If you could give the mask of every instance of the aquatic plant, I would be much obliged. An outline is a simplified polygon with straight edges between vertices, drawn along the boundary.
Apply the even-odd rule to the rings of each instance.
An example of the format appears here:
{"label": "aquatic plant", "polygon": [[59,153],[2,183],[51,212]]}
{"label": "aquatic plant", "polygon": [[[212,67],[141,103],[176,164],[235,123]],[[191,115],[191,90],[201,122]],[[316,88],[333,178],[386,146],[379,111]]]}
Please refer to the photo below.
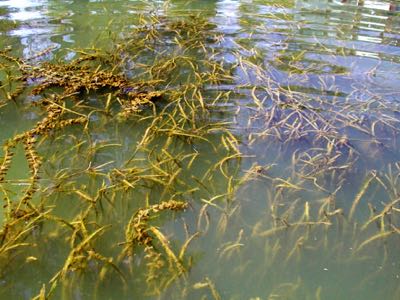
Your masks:
{"label": "aquatic plant", "polygon": [[[396,153],[399,121],[392,113],[393,105],[373,95],[363,102],[354,96],[357,92],[345,93],[325,77],[327,73],[340,76],[346,72],[345,68],[318,63],[301,52],[283,49],[272,62],[264,60],[252,38],[236,40],[230,48],[224,46],[226,36],[213,23],[199,15],[170,18],[155,14],[138,16],[139,21],[126,36],[110,38],[107,51],[95,48],[60,50],[52,61],[38,61],[49,49],[28,58],[17,57],[10,48],[0,52],[2,73],[0,109],[29,103],[29,110],[36,112],[38,120],[32,127],[16,134],[4,142],[0,170],[0,188],[4,201],[4,218],[0,232],[0,254],[1,278],[16,266],[26,268],[38,261],[50,269],[47,280],[37,285],[36,299],[69,298],[86,280],[92,283],[90,293],[98,297],[110,280],[128,294],[134,290],[143,295],[164,298],[226,298],[222,280],[228,269],[233,281],[254,288],[254,299],[322,299],[326,288],[321,286],[308,286],[302,278],[288,274],[285,270],[298,268],[308,258],[322,251],[330,258],[328,265],[341,265],[345,273],[358,261],[366,264],[377,257],[366,250],[378,252],[381,269],[359,280],[360,289],[383,273],[390,258],[398,259],[390,245],[398,245],[400,201],[398,187],[400,164],[384,161],[387,153]],[[311,76],[320,83],[320,88],[289,84],[283,85],[275,79],[270,70],[275,65],[290,78],[301,76],[306,83]],[[202,251],[210,256],[202,259],[217,262],[221,266],[194,279],[189,276],[192,268],[200,268]],[[12,167],[20,152],[23,152],[29,173],[26,178],[13,178]],[[50,261],[46,254],[47,244],[59,250],[61,264]],[[366,168],[362,162],[370,155],[385,167],[380,169]],[[63,51],[72,51],[76,56],[70,60],[61,59]],[[315,272],[322,271],[316,260],[310,267]],[[255,250],[263,253],[260,260],[253,260]],[[233,288],[238,300],[245,295]],[[352,178],[355,174],[364,174],[363,178]],[[15,188],[15,182],[25,188]]]}

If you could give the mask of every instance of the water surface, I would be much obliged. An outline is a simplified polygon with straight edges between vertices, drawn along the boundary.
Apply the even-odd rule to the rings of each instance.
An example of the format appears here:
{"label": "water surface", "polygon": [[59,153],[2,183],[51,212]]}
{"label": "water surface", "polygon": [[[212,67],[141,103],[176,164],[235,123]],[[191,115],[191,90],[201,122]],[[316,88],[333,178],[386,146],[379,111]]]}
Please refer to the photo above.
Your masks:
{"label": "water surface", "polygon": [[[199,15],[211,24],[209,33],[219,38],[218,43],[205,39],[205,47],[216,52],[215,59],[232,70],[232,79],[222,84],[210,84],[204,87],[205,101],[209,108],[208,121],[224,122],[221,130],[208,133],[208,142],[179,139],[170,144],[165,136],[154,138],[152,151],[134,154],[135,167],[148,166],[148,156],[157,164],[165,158],[163,148],[175,155],[197,155],[191,168],[184,169],[189,160],[165,166],[166,170],[180,174],[169,192],[147,183],[118,196],[113,214],[99,214],[98,223],[113,225],[103,236],[97,247],[105,256],[116,257],[124,237],[124,230],[132,215],[147,203],[156,203],[170,192],[188,202],[191,209],[153,221],[170,241],[171,249],[178,253],[188,236],[200,232],[189,245],[185,261],[189,266],[185,280],[178,279],[157,295],[149,294],[146,288],[144,255],[140,248],[133,261],[121,261],[121,269],[128,274],[130,263],[135,274],[127,277],[127,285],[122,284],[118,275],[111,273],[105,282],[98,284],[98,267],[93,265],[79,278],[71,276],[70,289],[56,290],[54,297],[68,299],[130,299],[134,298],[243,299],[400,299],[399,215],[399,198],[400,44],[400,1],[257,1],[253,0],[161,1],[88,1],[22,0],[17,1],[0,1],[0,48],[12,48],[11,53],[26,59],[46,51],[33,60],[35,64],[60,59],[69,62],[78,56],[78,49],[111,49],[112,40],[123,40],[140,22],[141,15],[153,14],[170,21]],[[51,198],[56,215],[71,220],[84,206],[76,194],[57,190],[57,176],[79,172],[98,165],[104,172],[123,167],[145,135],[150,122],[133,120],[123,122],[100,115],[93,115],[90,135],[72,127],[58,137],[41,145],[41,152],[45,159],[40,196]],[[62,231],[51,231],[53,237],[32,232],[36,248],[24,251],[0,273],[0,299],[29,299],[36,295],[63,265],[68,254],[67,237]],[[29,105],[33,100],[31,96],[10,104],[2,94],[0,101],[0,142],[30,128],[44,116]],[[6,188],[9,195],[17,195],[28,179],[28,168],[21,148],[17,150]],[[101,185],[101,179],[82,176],[66,178],[66,186],[80,189],[94,196]],[[221,138],[227,130],[238,140],[237,150],[241,154],[216,168],[226,155],[226,140]],[[226,101],[214,101],[218,92],[228,92]],[[94,107],[99,99],[94,95],[87,100]],[[134,76],[136,70],[127,68],[127,76]],[[153,57],[143,57],[143,62],[152,61]],[[6,76],[3,69],[1,80]]]}

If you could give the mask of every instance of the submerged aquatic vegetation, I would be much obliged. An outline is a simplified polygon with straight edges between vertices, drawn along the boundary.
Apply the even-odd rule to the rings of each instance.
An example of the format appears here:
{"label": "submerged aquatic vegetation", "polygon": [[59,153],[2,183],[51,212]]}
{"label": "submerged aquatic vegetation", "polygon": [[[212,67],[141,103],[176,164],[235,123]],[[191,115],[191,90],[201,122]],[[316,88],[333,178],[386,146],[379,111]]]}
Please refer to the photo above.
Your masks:
{"label": "submerged aquatic vegetation", "polygon": [[[9,48],[0,53],[2,72],[0,109],[28,105],[38,122],[5,140],[0,165],[0,188],[4,201],[4,217],[0,234],[0,277],[5,279],[16,265],[23,270],[43,263],[48,271],[35,288],[36,299],[55,298],[71,299],[77,290],[100,298],[110,281],[127,296],[132,293],[165,299],[180,298],[242,299],[250,295],[239,286],[227,288],[225,278],[251,288],[254,299],[321,299],[333,287],[310,283],[306,274],[288,274],[287,270],[296,270],[318,253],[326,253],[324,265],[317,258],[308,268],[314,274],[339,266],[346,272],[359,262],[365,270],[368,263],[379,261],[380,269],[357,281],[361,289],[386,271],[398,256],[393,250],[398,245],[400,201],[398,188],[399,164],[385,160],[388,154],[397,156],[398,120],[391,103],[371,93],[366,99],[358,96],[362,88],[356,85],[352,91],[343,91],[335,84],[335,76],[345,76],[348,69],[306,57],[306,52],[283,48],[272,61],[266,60],[251,35],[234,41],[211,21],[197,14],[175,18],[154,14],[141,16],[128,34],[108,39],[108,49],[60,49],[49,62],[40,60],[50,49],[27,58],[17,57]],[[16,179],[13,169],[22,152],[27,166],[27,175]],[[275,67],[287,75],[287,85],[278,82],[271,70]],[[57,249],[57,259],[53,261],[45,253],[50,249]],[[362,162],[373,157],[377,160],[375,169]],[[310,87],[300,84],[313,81],[319,84]],[[215,266],[215,270],[207,270],[202,264]],[[256,27],[253,34],[259,34],[264,28]],[[66,60],[65,53],[74,55]]]}
{"label": "submerged aquatic vegetation", "polygon": [[[226,128],[226,123],[210,121],[208,104],[205,100],[205,86],[230,78],[217,60],[210,59],[211,55],[204,47],[203,40],[214,27],[202,19],[190,18],[188,22],[183,20],[171,22],[153,17],[153,26],[146,23],[134,30],[132,38],[117,42],[111,53],[99,50],[82,50],[79,57],[69,62],[35,62],[42,52],[29,59],[15,57],[7,50],[0,53],[0,59],[7,68],[7,75],[1,89],[9,105],[17,105],[23,99],[30,99],[32,108],[41,110],[42,118],[31,128],[5,141],[0,170],[0,182],[6,202],[0,252],[2,261],[20,260],[45,261],[43,254],[25,256],[32,251],[39,251],[36,239],[64,244],[63,239],[67,240],[70,248],[63,263],[42,288],[37,298],[49,297],[55,293],[68,293],[68,287],[96,265],[99,269],[99,285],[103,282],[111,269],[126,284],[128,274],[135,277],[134,256],[143,250],[146,272],[147,294],[159,294],[177,280],[186,276],[186,250],[195,234],[187,237],[178,255],[171,246],[168,237],[157,227],[150,224],[151,219],[157,219],[158,212],[165,210],[179,211],[189,207],[185,201],[170,200],[171,197],[184,199],[198,191],[197,182],[212,180],[208,171],[185,178],[197,160],[197,151],[188,151],[187,145],[200,143],[218,153],[221,148],[209,139],[219,135],[226,146],[223,152],[238,152],[234,136]],[[117,164],[111,161],[92,168],[92,158],[101,150],[91,138],[100,117],[104,120],[104,124],[136,121],[145,125],[141,138],[129,157]],[[138,55],[130,54],[139,50],[154,52],[153,38],[156,34],[163,37],[177,35],[175,49],[181,49],[184,54],[176,56],[174,51],[146,64],[142,63],[129,76],[126,68],[142,58]],[[26,183],[28,187],[20,193],[9,193],[13,179],[9,175],[19,143],[23,145],[30,176]],[[127,206],[133,214],[125,227],[125,242],[121,243],[119,233],[115,236],[117,240],[98,250],[98,241],[108,232],[115,221],[107,219],[107,215],[119,214],[117,207]],[[52,151],[46,144],[57,144],[74,136],[78,131],[91,145],[80,142],[69,151],[70,165],[65,169],[50,171],[49,166],[65,159],[63,154]],[[64,216],[58,212],[58,197],[63,194],[81,199],[82,206],[73,214]],[[89,158],[89,167],[81,171],[73,171],[73,161],[84,157]],[[188,51],[202,49],[204,58],[196,60],[189,56]],[[90,195],[91,191],[80,185],[81,180],[98,189],[96,195]],[[121,248],[120,254],[110,256],[101,253],[111,251],[115,247]],[[159,190],[157,194],[144,196],[142,189]],[[158,136],[157,141],[166,140],[159,151],[153,140]],[[216,164],[222,173],[227,158]],[[125,198],[130,195],[140,196],[132,203]],[[94,105],[89,102],[93,96],[99,100]],[[148,155],[148,161],[140,159],[141,155]],[[116,167],[106,171],[109,163]],[[180,77],[187,70],[191,75]],[[123,267],[130,264],[128,273]],[[79,125],[79,129],[72,129],[73,125]],[[54,182],[51,189],[47,182]],[[200,180],[194,176],[205,176]],[[72,279],[69,274],[77,274]]]}
{"label": "submerged aquatic vegetation", "polygon": [[[20,26],[20,22],[18,22],[14,20],[5,19],[1,18],[0,21],[0,31],[3,32],[7,32],[14,29],[18,28]],[[1,15],[2,15],[1,11],[0,14]]]}

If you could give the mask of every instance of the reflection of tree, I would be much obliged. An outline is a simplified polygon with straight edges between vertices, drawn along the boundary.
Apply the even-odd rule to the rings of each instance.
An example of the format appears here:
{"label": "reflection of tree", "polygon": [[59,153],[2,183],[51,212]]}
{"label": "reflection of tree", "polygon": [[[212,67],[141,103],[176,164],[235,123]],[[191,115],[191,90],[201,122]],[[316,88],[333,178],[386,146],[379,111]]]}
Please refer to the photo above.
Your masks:
{"label": "reflection of tree", "polygon": [[189,1],[187,0],[171,0],[170,3],[171,5],[169,9],[169,13],[176,16],[182,14],[184,10],[185,11],[189,11],[195,13],[197,12],[209,17],[215,16],[216,14],[216,6],[218,1],[216,0]]}
{"label": "reflection of tree", "polygon": [[103,3],[103,7],[100,7],[99,3],[92,3],[88,0],[71,1],[72,3],[65,4],[61,1],[49,0],[49,14],[51,15],[55,22],[59,24],[58,31],[62,31],[52,39],[63,45],[69,47],[86,47],[92,44],[99,32],[99,28],[106,28],[109,22],[109,20],[104,11],[101,11],[102,8],[106,11],[108,10],[107,3]]}
{"label": "reflection of tree", "polygon": [[9,32],[14,29],[18,28],[21,25],[17,22],[13,21],[9,19],[9,14],[10,12],[8,7],[6,6],[0,6],[0,49],[4,50],[3,49],[11,45],[19,45],[20,43],[20,39],[16,36],[10,36]]}
{"label": "reflection of tree", "polygon": [[[50,40],[49,35],[52,31],[52,28],[43,12],[47,10],[46,3],[38,2],[30,0],[23,0],[19,1],[10,1],[5,3],[1,8],[3,10],[8,14],[7,18],[11,17],[16,24],[9,35],[13,36],[11,45],[15,48],[17,48],[22,52],[25,57],[29,57],[47,48],[56,46]],[[1,45],[8,39],[1,38]],[[17,46],[15,45],[23,45],[21,46]]]}
{"label": "reflection of tree", "polygon": [[183,15],[183,10],[201,13],[202,15],[211,16],[215,16],[215,10],[216,0],[195,1],[175,0],[171,1],[166,10],[162,10],[164,4],[151,1],[146,2],[132,1],[119,1],[121,2],[109,1],[95,2],[87,0],[75,0],[67,4],[61,1],[53,0],[49,0],[49,13],[55,22],[59,23],[59,28],[60,34],[53,37],[53,40],[68,47],[81,48],[87,47],[94,44],[98,47],[107,46],[102,44],[102,38],[107,38],[109,34],[114,35],[119,35],[123,30],[136,22],[140,13],[146,14],[158,11],[169,16]]}

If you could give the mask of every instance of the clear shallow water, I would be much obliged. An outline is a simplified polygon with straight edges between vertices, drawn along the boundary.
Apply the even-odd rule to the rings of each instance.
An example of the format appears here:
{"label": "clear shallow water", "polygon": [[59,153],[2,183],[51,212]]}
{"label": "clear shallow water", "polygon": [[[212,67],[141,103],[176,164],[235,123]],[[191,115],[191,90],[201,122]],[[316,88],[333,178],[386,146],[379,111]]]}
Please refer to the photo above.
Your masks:
{"label": "clear shallow water", "polygon": [[[159,222],[158,227],[171,241],[172,249],[178,252],[186,238],[185,231],[201,234],[189,245],[188,254],[193,261],[185,283],[179,282],[160,294],[163,299],[186,297],[179,290],[187,284],[187,299],[215,298],[209,288],[198,288],[209,278],[222,299],[399,299],[400,270],[398,249],[400,241],[398,233],[361,245],[370,238],[399,226],[397,212],[392,210],[384,225],[361,227],[398,196],[398,146],[400,79],[400,2],[391,1],[172,1],[167,5],[161,1],[151,3],[135,1],[19,1],[0,1],[1,18],[17,22],[0,33],[1,48],[11,46],[15,54],[28,58],[48,48],[48,53],[36,60],[52,60],[57,55],[69,61],[77,55],[73,49],[89,47],[107,48],[111,37],[124,38],[138,21],[138,13],[155,12],[170,19],[190,14],[201,14],[214,24],[214,32],[224,37],[218,46],[219,60],[236,65],[233,72],[234,80],[224,85],[208,86],[207,101],[213,102],[212,90],[232,91],[231,100],[210,105],[211,119],[231,122],[229,128],[241,141],[239,148],[245,157],[231,166],[236,177],[252,178],[241,185],[236,180],[234,190],[229,188],[229,181],[219,173],[209,177],[205,188],[190,176],[202,178],[207,170],[224,157],[223,147],[215,149],[207,143],[176,143],[173,153],[199,153],[199,158],[189,172],[183,173],[186,185],[200,188],[199,193],[183,193],[183,198],[190,203],[191,209]],[[75,194],[52,192],[54,174],[61,170],[73,173],[92,165],[105,165],[104,171],[119,167],[132,156],[132,150],[141,139],[148,123],[110,122],[97,115],[90,137],[73,130],[61,138],[43,145],[43,155],[47,157],[43,182],[43,195],[55,198],[56,215],[70,218],[82,207]],[[8,267],[2,276],[0,298],[30,299],[60,269],[69,251],[60,239],[37,237],[39,247],[15,260],[18,268]],[[96,288],[96,266],[71,290],[59,292],[54,296],[69,299],[126,299],[147,297],[143,285],[144,259],[140,252],[135,258],[136,272],[125,289],[116,275],[101,286]],[[119,251],[116,241],[123,240],[124,225],[143,202],[130,200],[148,198],[154,203],[163,191],[143,187],[122,196],[124,200],[112,215],[98,216],[102,224],[112,223],[114,228],[106,233],[97,247],[111,257]],[[42,117],[26,105],[0,107],[1,142],[31,126]],[[26,178],[27,166],[22,154],[18,153],[9,177],[17,179]],[[354,215],[349,221],[352,204],[371,174],[379,174],[362,195]],[[98,188],[98,182],[83,177],[74,183],[92,195]],[[81,141],[89,145],[93,142],[106,147],[93,152],[84,147],[78,156],[70,155]],[[40,257],[40,253],[48,253],[48,259],[21,263],[28,256]],[[164,139],[154,141],[156,155],[160,154]],[[341,208],[344,214],[330,219],[323,217]],[[212,133],[210,139],[219,144],[220,134]],[[309,225],[323,220],[331,225]],[[61,158],[51,159],[54,153],[64,153]],[[19,182],[9,189],[17,191]]]}

